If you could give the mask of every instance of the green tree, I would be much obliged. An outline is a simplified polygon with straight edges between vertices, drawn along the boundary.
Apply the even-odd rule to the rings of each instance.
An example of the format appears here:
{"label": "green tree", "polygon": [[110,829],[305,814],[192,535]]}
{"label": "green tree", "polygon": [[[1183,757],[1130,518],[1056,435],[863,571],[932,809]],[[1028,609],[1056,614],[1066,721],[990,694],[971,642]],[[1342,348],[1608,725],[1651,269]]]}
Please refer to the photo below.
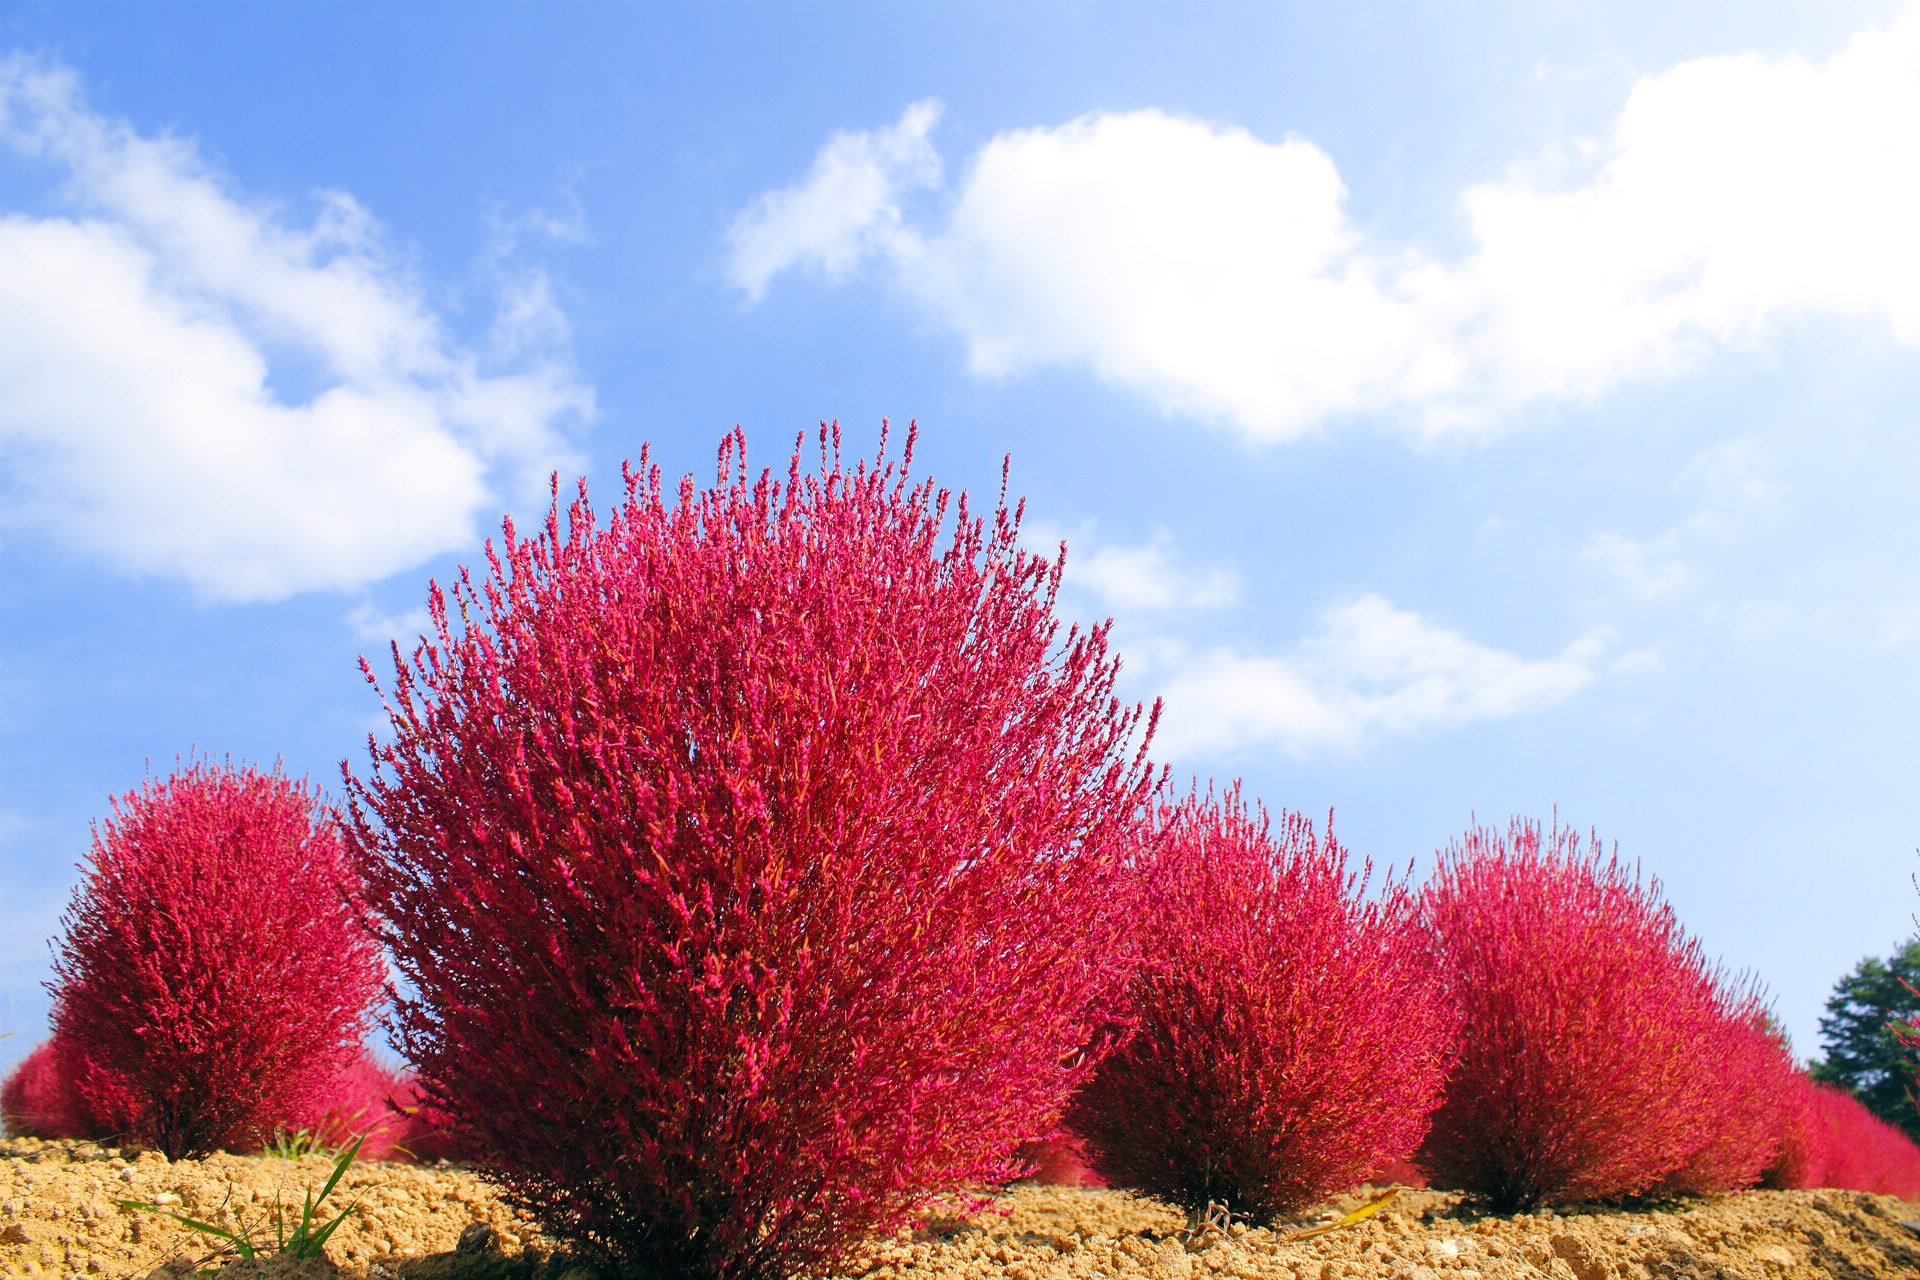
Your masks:
{"label": "green tree", "polygon": [[1813,1078],[1849,1089],[1874,1113],[1920,1140],[1920,1111],[1916,1111],[1912,1095],[1920,1054],[1903,1043],[1889,1024],[1910,1022],[1920,1015],[1920,998],[1907,986],[1920,987],[1920,938],[1915,938],[1886,960],[1868,957],[1836,984],[1819,1025],[1826,1058],[1809,1066]]}

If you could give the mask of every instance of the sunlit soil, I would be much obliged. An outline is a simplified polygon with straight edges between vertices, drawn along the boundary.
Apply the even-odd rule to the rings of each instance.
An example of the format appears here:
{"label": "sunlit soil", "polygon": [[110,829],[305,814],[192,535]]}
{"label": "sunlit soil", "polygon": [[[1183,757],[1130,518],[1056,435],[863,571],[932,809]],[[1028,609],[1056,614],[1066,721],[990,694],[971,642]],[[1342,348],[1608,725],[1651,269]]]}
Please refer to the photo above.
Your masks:
{"label": "sunlit soil", "polygon": [[[1598,1209],[1511,1216],[1486,1215],[1454,1194],[1404,1189],[1374,1218],[1309,1239],[1291,1239],[1300,1229],[1360,1207],[1381,1192],[1364,1188],[1296,1221],[1253,1227],[1237,1222],[1190,1231],[1185,1214],[1117,1191],[1021,1186],[995,1197],[991,1209],[968,1217],[931,1213],[916,1231],[871,1244],[845,1274],[865,1280],[1207,1280],[1212,1276],[1265,1280],[1508,1280],[1610,1280],[1808,1277],[1888,1278],[1920,1276],[1920,1207],[1887,1197],[1835,1191],[1745,1192],[1632,1211]],[[86,1144],[17,1139],[0,1142],[0,1274],[9,1277],[175,1277],[220,1264],[213,1241],[155,1214],[120,1207],[121,1200],[153,1201],[202,1220],[260,1227],[268,1239],[275,1198],[298,1214],[303,1193],[326,1180],[328,1160],[219,1156],[189,1162]],[[353,1167],[328,1204],[359,1204],[317,1262],[265,1259],[227,1267],[227,1276],[526,1280],[588,1280],[594,1273],[549,1253],[536,1230],[505,1207],[487,1184],[457,1167],[365,1164]]]}

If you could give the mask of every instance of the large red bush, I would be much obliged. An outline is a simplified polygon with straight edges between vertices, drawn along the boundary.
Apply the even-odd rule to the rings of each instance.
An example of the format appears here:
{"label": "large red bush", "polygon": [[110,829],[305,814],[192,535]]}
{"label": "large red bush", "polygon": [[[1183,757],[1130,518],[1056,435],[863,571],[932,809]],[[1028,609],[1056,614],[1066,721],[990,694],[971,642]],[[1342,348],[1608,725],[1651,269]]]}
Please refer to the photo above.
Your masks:
{"label": "large red bush", "polygon": [[335,827],[306,786],[274,773],[200,763],[121,799],[96,836],[55,957],[54,1032],[84,1068],[75,1075],[81,1101],[111,1132],[178,1157],[214,1150],[255,1148],[278,1128],[298,1127],[360,1050],[383,973],[358,886]]}
{"label": "large red bush", "polygon": [[1015,1144],[1050,1133],[1074,1084],[1098,1000],[1116,979],[1116,883],[1132,826],[1155,782],[1133,739],[1143,716],[1117,704],[1105,629],[1061,634],[1052,612],[1061,567],[1017,550],[1017,510],[982,521],[942,491],[907,480],[910,459],[844,468],[822,434],[823,469],[749,480],[740,435],[723,445],[717,486],[669,493],[644,452],[621,505],[603,524],[581,495],[533,541],[507,530],[483,583],[461,574],[452,605],[432,590],[433,633],[384,692],[394,739],[372,746],[372,776],[350,780],[356,843],[398,966],[419,995],[397,1005],[398,1040],[461,1149],[557,1235],[640,1275],[748,1278],[827,1269],[858,1233],[891,1225],[934,1191],[1016,1173]]}
{"label": "large red bush", "polygon": [[1263,813],[1249,814],[1236,787],[1223,796],[1195,797],[1162,813],[1162,838],[1145,866],[1138,939],[1142,958],[1123,1007],[1134,1033],[1095,1073],[1069,1110],[1069,1126],[1084,1137],[1093,1167],[1113,1184],[1140,1188],[1197,1212],[1216,1201],[1235,1211],[1268,1215],[1292,1210],[1359,1183],[1416,1150],[1441,1092],[1455,1024],[1401,889],[1391,883],[1381,898],[1364,899],[1365,872],[1349,873],[1346,850],[1300,815],[1284,814],[1277,835]]}
{"label": "large red bush", "polygon": [[1704,1142],[1687,1155],[1682,1165],[1655,1184],[1651,1193],[1673,1195],[1704,1194],[1755,1186],[1781,1161],[1801,1103],[1797,1071],[1788,1044],[1775,1030],[1756,991],[1740,995],[1725,990],[1706,1012],[1706,1029],[1715,1044],[1715,1055],[1703,1084],[1723,1102],[1712,1109],[1714,1123]]}
{"label": "large red bush", "polygon": [[[1516,820],[1505,833],[1479,827],[1446,851],[1422,896],[1422,909],[1443,972],[1464,1015],[1459,1058],[1421,1158],[1435,1185],[1474,1191],[1505,1207],[1632,1197],[1654,1192],[1718,1190],[1756,1180],[1776,1155],[1780,1122],[1756,1022],[1762,1013],[1753,995],[1731,990],[1682,929],[1654,885],[1567,830]],[[1758,1097],[1766,1120],[1757,1124],[1749,1114]]]}

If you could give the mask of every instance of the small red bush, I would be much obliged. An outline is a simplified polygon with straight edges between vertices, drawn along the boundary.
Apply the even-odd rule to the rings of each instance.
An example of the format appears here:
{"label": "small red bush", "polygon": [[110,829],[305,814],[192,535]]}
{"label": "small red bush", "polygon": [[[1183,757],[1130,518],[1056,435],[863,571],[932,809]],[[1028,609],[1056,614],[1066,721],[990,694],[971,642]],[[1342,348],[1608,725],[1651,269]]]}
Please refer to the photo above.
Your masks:
{"label": "small red bush", "polygon": [[109,1140],[123,1136],[118,1118],[132,1113],[135,1097],[123,1080],[78,1053],[63,1039],[57,1035],[36,1048],[16,1069],[0,1092],[0,1114],[13,1134],[51,1139]]}
{"label": "small red bush", "polygon": [[1195,797],[1161,814],[1162,838],[1145,866],[1138,939],[1143,957],[1123,1008],[1134,1033],[1097,1070],[1070,1107],[1068,1126],[1085,1139],[1092,1166],[1114,1185],[1136,1187],[1195,1211],[1215,1201],[1237,1211],[1268,1215],[1293,1210],[1361,1182],[1415,1150],[1441,1093],[1454,1026],[1401,888],[1391,884],[1381,899],[1364,900],[1366,872],[1348,873],[1346,850],[1302,816],[1285,814],[1276,837],[1264,813],[1249,814],[1236,786],[1223,797]]}
{"label": "small red bush", "polygon": [[584,494],[529,542],[509,524],[484,584],[462,573],[452,606],[433,588],[434,637],[405,662],[395,649],[391,744],[372,743],[372,778],[352,778],[353,835],[397,965],[419,995],[397,1005],[398,1040],[458,1147],[554,1233],[634,1274],[742,1280],[829,1268],[859,1234],[892,1226],[942,1188],[1014,1176],[1016,1144],[1052,1132],[1121,950],[1114,891],[1135,819],[1155,781],[1132,741],[1142,714],[1118,706],[1105,628],[1062,635],[1052,613],[1061,567],[1018,551],[1018,511],[980,520],[929,483],[909,485],[906,461],[844,468],[822,432],[823,472],[748,479],[742,436],[723,444],[719,484],[670,495],[644,452],[622,505],[603,526]]}
{"label": "small red bush", "polygon": [[381,960],[337,832],[304,784],[254,770],[199,764],[124,797],[96,835],[55,959],[54,1033],[86,1068],[75,1076],[81,1101],[110,1131],[178,1158],[219,1148],[254,1149],[278,1128],[298,1128],[357,1054],[382,982]]}
{"label": "small red bush", "polygon": [[1772,1104],[1769,1052],[1756,1041],[1757,1001],[1729,990],[1651,884],[1569,831],[1516,820],[1505,834],[1480,827],[1444,852],[1420,902],[1440,966],[1464,1015],[1460,1057],[1420,1159],[1436,1186],[1469,1190],[1509,1208],[1741,1185],[1755,1180],[1775,1156],[1782,1120]]}
{"label": "small red bush", "polygon": [[69,1139],[89,1136],[65,1064],[59,1061],[60,1047],[50,1040],[38,1046],[14,1068],[0,1087],[0,1116],[9,1135],[54,1139]]}
{"label": "small red bush", "polygon": [[363,1052],[336,1078],[325,1095],[325,1106],[301,1126],[311,1132],[324,1147],[341,1148],[360,1139],[359,1158],[373,1160],[409,1159],[414,1155],[407,1140],[415,1134],[419,1123],[406,1111],[413,1098],[411,1081]]}
{"label": "small red bush", "polygon": [[1920,1148],[1899,1128],[1873,1114],[1859,1099],[1840,1087],[1819,1083],[1812,1085],[1812,1103],[1819,1146],[1818,1186],[1890,1195],[1908,1199],[1920,1198]]}
{"label": "small red bush", "polygon": [[1110,1185],[1087,1163],[1084,1142],[1070,1134],[1061,1133],[1048,1138],[1022,1144],[1016,1154],[1021,1165],[1029,1167],[1027,1179],[1039,1185],[1050,1186],[1104,1188]]}

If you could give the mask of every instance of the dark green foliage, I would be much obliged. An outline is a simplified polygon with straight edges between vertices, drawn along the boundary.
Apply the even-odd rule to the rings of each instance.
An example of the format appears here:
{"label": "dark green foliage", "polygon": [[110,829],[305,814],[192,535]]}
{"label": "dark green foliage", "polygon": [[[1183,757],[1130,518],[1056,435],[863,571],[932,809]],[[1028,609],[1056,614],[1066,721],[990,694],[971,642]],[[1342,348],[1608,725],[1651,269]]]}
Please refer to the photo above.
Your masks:
{"label": "dark green foliage", "polygon": [[1913,1020],[1920,1015],[1920,998],[1906,984],[1920,988],[1920,938],[1915,938],[1885,960],[1869,957],[1836,984],[1819,1025],[1826,1058],[1809,1066],[1814,1079],[1839,1086],[1856,1095],[1872,1113],[1920,1140],[1920,1118],[1910,1093],[1920,1064],[1920,1052],[1902,1045],[1888,1024]]}

